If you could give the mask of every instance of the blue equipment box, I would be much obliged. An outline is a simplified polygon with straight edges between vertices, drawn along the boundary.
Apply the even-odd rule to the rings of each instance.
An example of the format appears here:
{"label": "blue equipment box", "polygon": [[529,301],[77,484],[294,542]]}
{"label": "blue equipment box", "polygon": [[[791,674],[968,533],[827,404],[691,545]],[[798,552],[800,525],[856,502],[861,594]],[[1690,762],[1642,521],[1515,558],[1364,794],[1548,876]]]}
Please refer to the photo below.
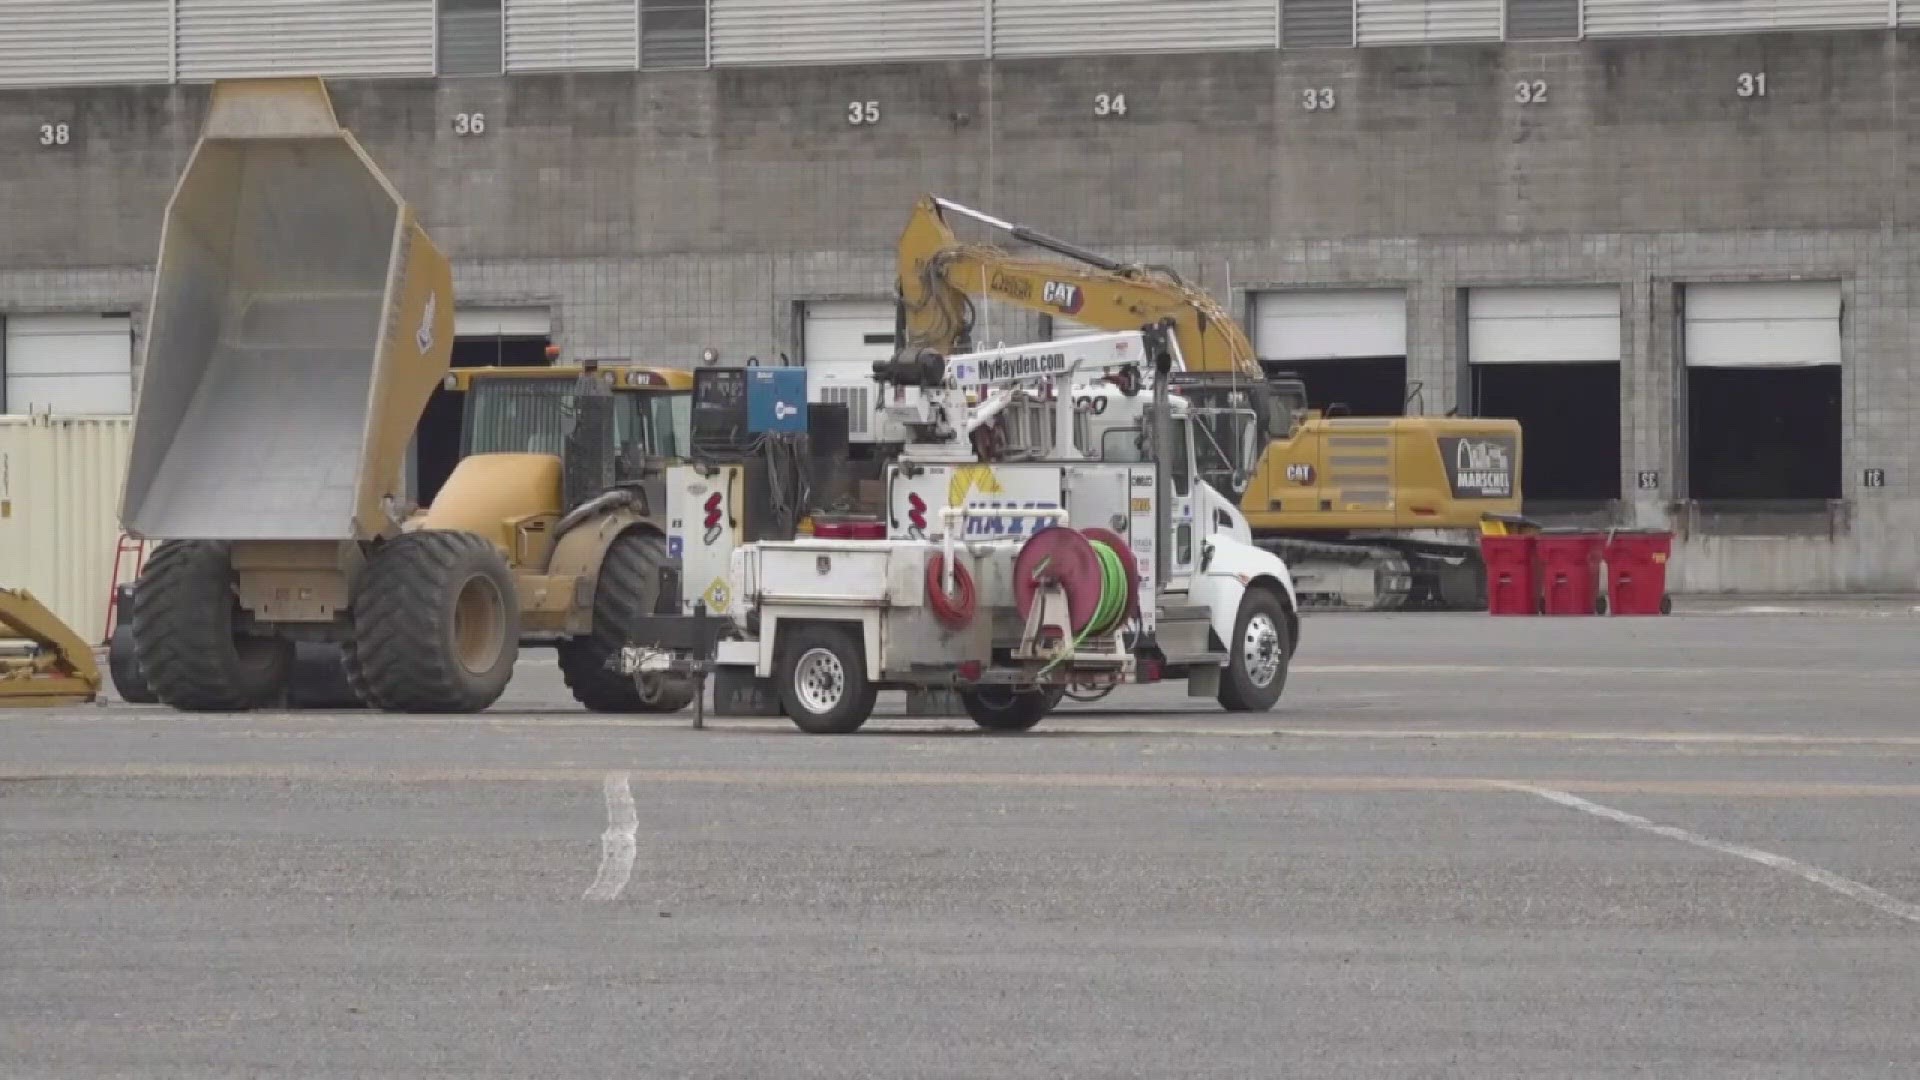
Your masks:
{"label": "blue equipment box", "polygon": [[803,367],[747,368],[747,401],[748,429],[750,433],[804,433],[808,428],[806,371]]}

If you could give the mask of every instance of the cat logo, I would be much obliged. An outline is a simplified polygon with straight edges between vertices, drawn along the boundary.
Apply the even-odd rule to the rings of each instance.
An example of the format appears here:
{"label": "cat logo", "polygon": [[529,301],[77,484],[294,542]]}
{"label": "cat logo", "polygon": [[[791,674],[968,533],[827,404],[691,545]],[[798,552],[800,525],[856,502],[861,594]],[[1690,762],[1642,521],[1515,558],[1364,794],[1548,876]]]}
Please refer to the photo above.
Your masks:
{"label": "cat logo", "polygon": [[1081,309],[1083,301],[1083,292],[1078,286],[1061,282],[1048,281],[1043,285],[1042,296],[1043,302],[1054,307],[1064,314],[1071,315],[1078,313]]}

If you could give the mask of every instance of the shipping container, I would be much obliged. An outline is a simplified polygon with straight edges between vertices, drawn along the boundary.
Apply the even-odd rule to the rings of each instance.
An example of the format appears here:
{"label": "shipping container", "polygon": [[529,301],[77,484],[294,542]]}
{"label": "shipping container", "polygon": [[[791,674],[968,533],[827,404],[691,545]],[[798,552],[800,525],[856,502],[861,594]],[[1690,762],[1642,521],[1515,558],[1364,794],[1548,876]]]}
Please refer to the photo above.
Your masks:
{"label": "shipping container", "polygon": [[118,535],[119,502],[131,441],[131,417],[81,417],[0,415],[0,586],[28,589],[84,639],[97,642],[103,637]]}

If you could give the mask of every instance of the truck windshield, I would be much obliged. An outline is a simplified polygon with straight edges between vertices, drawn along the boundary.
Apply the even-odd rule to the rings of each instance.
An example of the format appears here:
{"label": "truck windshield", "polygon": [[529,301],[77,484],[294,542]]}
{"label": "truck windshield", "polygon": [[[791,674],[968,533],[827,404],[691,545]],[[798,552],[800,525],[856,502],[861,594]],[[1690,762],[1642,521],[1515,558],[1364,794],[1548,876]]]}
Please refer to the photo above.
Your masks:
{"label": "truck windshield", "polygon": [[[467,394],[461,456],[480,453],[561,453],[569,426],[577,380],[574,375],[549,378],[475,379]],[[688,455],[691,419],[690,391],[615,391],[614,417],[615,435],[621,453],[635,451],[650,456],[682,458]]]}

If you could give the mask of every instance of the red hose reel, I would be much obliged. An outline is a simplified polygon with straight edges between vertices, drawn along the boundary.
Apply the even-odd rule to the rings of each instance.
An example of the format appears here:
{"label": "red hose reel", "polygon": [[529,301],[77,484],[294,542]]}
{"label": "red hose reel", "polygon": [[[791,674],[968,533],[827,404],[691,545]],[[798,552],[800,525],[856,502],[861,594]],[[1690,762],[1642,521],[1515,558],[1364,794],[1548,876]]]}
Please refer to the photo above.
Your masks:
{"label": "red hose reel", "polygon": [[957,559],[953,567],[955,594],[949,595],[946,590],[943,553],[935,552],[928,558],[926,572],[926,589],[928,596],[928,604],[937,620],[949,629],[962,630],[972,622],[977,606],[977,596],[974,582],[964,564]]}

